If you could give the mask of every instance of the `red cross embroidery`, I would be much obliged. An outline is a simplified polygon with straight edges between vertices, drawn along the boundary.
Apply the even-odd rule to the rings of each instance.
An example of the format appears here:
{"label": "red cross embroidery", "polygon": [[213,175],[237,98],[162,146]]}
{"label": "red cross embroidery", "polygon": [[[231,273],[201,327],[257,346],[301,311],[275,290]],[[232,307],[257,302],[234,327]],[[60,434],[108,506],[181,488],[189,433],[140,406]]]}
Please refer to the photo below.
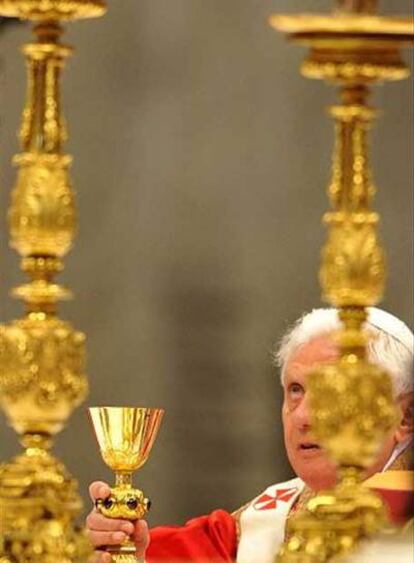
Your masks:
{"label": "red cross embroidery", "polygon": [[277,508],[278,502],[288,502],[297,492],[297,487],[292,488],[276,490],[274,494],[270,495],[266,493],[261,496],[254,502],[253,507],[256,510],[260,511],[273,509]]}

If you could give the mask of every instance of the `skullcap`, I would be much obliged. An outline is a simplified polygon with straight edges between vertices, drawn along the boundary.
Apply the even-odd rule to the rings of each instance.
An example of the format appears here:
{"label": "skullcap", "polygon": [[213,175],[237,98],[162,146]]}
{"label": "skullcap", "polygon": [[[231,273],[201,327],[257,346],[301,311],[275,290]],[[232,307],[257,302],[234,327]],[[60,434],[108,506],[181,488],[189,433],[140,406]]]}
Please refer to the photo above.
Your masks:
{"label": "skullcap", "polygon": [[398,341],[412,354],[414,350],[414,335],[407,325],[402,321],[390,313],[381,309],[373,307],[368,307],[368,323],[378,329],[393,337]]}

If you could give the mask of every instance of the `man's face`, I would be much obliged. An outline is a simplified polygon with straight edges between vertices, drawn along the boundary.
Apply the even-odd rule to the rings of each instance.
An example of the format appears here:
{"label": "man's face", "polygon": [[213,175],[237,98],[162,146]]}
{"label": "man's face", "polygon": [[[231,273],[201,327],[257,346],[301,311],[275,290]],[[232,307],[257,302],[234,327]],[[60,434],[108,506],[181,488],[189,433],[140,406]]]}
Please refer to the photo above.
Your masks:
{"label": "man's face", "polygon": [[[303,345],[292,356],[285,367],[284,398],[282,413],[286,451],[290,462],[296,474],[314,490],[319,490],[333,486],[336,481],[336,468],[334,463],[330,461],[326,453],[318,444],[312,433],[310,422],[309,398],[307,388],[307,380],[309,372],[318,364],[332,362],[338,358],[338,350],[336,344],[327,336],[320,336]],[[390,455],[395,444],[394,437],[391,433],[386,439],[377,461],[366,475],[381,470]]]}
{"label": "man's face", "polygon": [[308,374],[316,364],[331,362],[338,358],[337,347],[327,336],[316,338],[299,348],[290,359],[285,367],[284,392],[284,400],[282,410],[282,416],[284,431],[285,446],[290,463],[296,474],[301,478],[314,490],[331,486],[335,483],[336,477],[335,465],[328,458],[325,452],[317,443],[311,433],[309,399],[307,389],[307,382]]}

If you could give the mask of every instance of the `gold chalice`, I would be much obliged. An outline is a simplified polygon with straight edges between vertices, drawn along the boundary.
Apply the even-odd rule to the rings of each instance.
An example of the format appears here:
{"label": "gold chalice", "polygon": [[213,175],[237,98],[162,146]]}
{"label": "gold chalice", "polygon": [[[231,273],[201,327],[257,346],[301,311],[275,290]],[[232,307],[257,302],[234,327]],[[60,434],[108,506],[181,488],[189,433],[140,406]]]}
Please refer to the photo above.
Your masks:
{"label": "gold chalice", "polygon": [[[149,509],[151,504],[142,491],[133,487],[132,482],[133,472],[139,469],[147,461],[158,432],[164,412],[162,409],[117,407],[92,407],[89,411],[103,460],[115,473],[116,478],[115,487],[111,488],[111,493],[108,498],[96,500],[96,509],[106,517],[130,520],[136,520],[145,516]],[[106,549],[112,556],[114,563],[137,563],[135,544],[128,538],[124,543],[118,546],[111,546]]]}

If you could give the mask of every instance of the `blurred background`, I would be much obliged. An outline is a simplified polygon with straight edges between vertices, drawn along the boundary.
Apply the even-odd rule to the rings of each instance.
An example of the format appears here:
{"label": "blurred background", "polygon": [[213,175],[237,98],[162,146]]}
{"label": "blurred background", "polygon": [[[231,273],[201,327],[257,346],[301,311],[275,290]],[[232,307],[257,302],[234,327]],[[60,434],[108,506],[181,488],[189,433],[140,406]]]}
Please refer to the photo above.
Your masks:
{"label": "blurred background", "polygon": [[[99,456],[86,413],[86,406],[102,404],[156,406],[167,409],[164,424],[148,465],[135,480],[153,498],[152,523],[177,523],[215,508],[236,509],[268,485],[292,476],[285,456],[280,418],[281,390],[270,351],[289,325],[303,312],[320,305],[317,274],[324,231],[319,221],[327,205],[326,193],[334,128],[324,109],[336,99],[332,88],[300,77],[298,70],[304,51],[271,30],[266,20],[273,11],[329,10],[334,2],[301,0],[111,0],[106,18],[68,25],[66,40],[77,49],[64,74],[64,106],[71,136],[66,151],[74,155],[73,177],[80,211],[80,233],[60,280],[74,290],[77,299],[61,307],[61,315],[88,335],[88,369],[91,391],[88,403],[77,410],[56,442],[56,450],[78,481],[88,507],[87,486],[91,480],[111,478]],[[413,326],[413,111],[412,80],[377,89],[372,102],[384,112],[373,132],[372,160],[379,192],[375,203],[382,215],[382,233],[388,253],[390,271],[385,307]],[[15,173],[9,161],[18,148],[16,136],[25,95],[25,69],[19,47],[31,37],[26,24],[0,26],[0,317],[3,322],[21,315],[20,305],[7,296],[11,287],[22,281],[17,255],[9,249],[6,213]],[[17,439],[1,416],[0,460],[18,452]],[[383,12],[412,12],[412,0],[383,1]]]}

